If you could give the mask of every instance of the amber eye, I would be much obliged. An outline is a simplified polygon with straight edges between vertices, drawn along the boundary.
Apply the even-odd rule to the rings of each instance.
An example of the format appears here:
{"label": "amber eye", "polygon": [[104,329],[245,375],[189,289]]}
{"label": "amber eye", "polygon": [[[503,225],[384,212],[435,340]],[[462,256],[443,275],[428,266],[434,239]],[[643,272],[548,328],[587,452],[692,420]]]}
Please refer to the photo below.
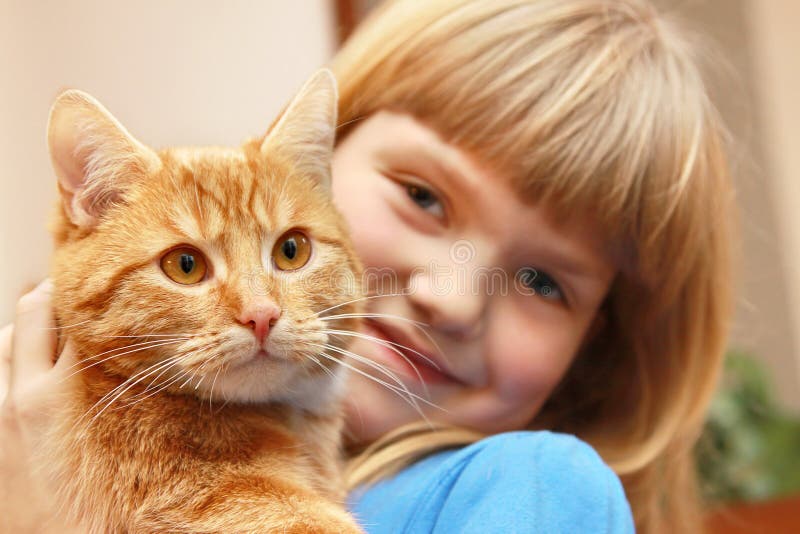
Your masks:
{"label": "amber eye", "polygon": [[164,273],[172,280],[180,284],[187,285],[196,284],[204,279],[207,271],[207,263],[203,254],[195,248],[184,246],[168,251],[161,259],[160,266]]}
{"label": "amber eye", "polygon": [[304,266],[309,260],[311,253],[311,243],[306,235],[296,230],[291,230],[279,238],[272,250],[273,261],[278,268],[282,270],[295,270]]}

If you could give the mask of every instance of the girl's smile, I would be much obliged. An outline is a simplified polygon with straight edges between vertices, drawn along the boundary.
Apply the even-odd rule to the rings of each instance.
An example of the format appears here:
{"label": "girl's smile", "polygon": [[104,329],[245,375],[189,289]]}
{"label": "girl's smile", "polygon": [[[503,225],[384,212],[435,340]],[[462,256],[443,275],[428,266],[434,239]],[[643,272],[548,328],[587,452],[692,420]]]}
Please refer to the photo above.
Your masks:
{"label": "girl's smile", "polygon": [[449,369],[439,351],[419,339],[419,332],[415,333],[391,320],[382,322],[374,319],[368,319],[362,330],[366,334],[385,341],[386,343],[374,343],[373,356],[388,364],[392,368],[397,368],[402,376],[406,378],[415,379],[424,384],[442,383],[450,381],[459,381]]}
{"label": "girl's smile", "polygon": [[[504,178],[481,166],[466,153],[441,139],[433,130],[407,115],[381,111],[357,126],[337,147],[333,164],[335,201],[350,223],[356,248],[365,264],[371,293],[394,295],[367,300],[370,313],[379,315],[367,323],[364,332],[385,341],[381,343],[360,339],[351,347],[353,352],[392,370],[412,393],[437,406],[418,403],[426,418],[491,433],[527,426],[568,369],[593,324],[603,320],[597,313],[616,271],[614,264],[602,249],[603,243],[577,213],[568,226],[554,226],[545,206],[523,203]],[[418,411],[397,392],[354,373],[349,396],[349,427],[357,439],[369,441],[400,425],[420,419]],[[356,363],[359,369],[399,387],[393,379],[364,363]],[[415,326],[414,320],[428,325],[423,332]]]}

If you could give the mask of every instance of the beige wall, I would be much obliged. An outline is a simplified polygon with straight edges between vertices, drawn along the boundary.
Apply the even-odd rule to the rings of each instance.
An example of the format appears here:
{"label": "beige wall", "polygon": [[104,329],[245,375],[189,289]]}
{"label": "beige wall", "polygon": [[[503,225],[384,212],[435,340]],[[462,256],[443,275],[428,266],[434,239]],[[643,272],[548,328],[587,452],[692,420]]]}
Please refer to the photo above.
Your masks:
{"label": "beige wall", "polygon": [[771,199],[777,223],[776,240],[781,248],[785,278],[785,290],[788,303],[787,318],[790,324],[790,338],[793,349],[792,357],[775,363],[777,382],[785,399],[795,408],[800,410],[800,100],[800,59],[797,54],[800,49],[800,34],[797,29],[800,18],[800,3],[795,0],[750,0],[746,6],[746,17],[749,23],[754,61],[753,74],[757,103],[763,126],[759,141],[768,165]]}
{"label": "beige wall", "polygon": [[11,320],[15,300],[23,289],[46,276],[50,245],[45,223],[55,200],[55,184],[45,146],[45,126],[50,104],[61,87],[81,88],[99,98],[141,141],[155,146],[199,144],[239,144],[244,138],[261,133],[306,77],[329,58],[334,42],[329,0],[239,0],[226,2],[186,0],[119,2],[72,0],[65,2],[32,2],[24,0],[0,0],[0,251],[0,325]]}

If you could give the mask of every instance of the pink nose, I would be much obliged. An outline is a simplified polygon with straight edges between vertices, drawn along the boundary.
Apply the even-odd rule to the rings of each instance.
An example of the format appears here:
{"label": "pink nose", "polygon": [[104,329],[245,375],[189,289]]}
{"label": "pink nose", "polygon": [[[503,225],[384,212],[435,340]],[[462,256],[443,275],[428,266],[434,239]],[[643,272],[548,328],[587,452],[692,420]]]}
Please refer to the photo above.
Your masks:
{"label": "pink nose", "polygon": [[237,319],[243,325],[252,329],[259,343],[263,342],[269,334],[270,329],[276,322],[282,313],[280,309],[271,299],[255,299],[246,304]]}

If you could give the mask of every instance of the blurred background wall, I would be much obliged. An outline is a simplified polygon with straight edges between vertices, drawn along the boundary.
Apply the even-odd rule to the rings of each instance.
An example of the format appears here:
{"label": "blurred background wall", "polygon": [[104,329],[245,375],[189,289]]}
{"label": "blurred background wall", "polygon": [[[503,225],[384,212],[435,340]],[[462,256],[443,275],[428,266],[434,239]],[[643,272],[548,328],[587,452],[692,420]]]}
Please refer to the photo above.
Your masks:
{"label": "blurred background wall", "polygon": [[[793,0],[764,1],[749,0],[744,7],[745,16],[749,23],[749,42],[752,48],[753,64],[748,77],[755,93],[759,122],[753,145],[757,145],[762,159],[762,180],[771,202],[777,227],[771,243],[776,255],[774,261],[780,265],[783,277],[774,279],[776,288],[785,294],[785,298],[777,301],[768,318],[774,319],[783,312],[788,325],[778,322],[776,330],[765,332],[761,339],[775,338],[768,342],[777,349],[771,353],[767,347],[755,347],[755,351],[769,361],[781,396],[795,411],[800,412],[800,99],[800,59],[796,53],[800,48],[800,36],[797,25],[800,20],[800,2]],[[760,278],[760,274],[751,267],[748,274],[751,279]],[[789,334],[784,344],[776,340],[784,338],[784,333]],[[783,301],[787,304],[785,313],[780,306]],[[743,204],[748,205],[747,199],[743,198]]]}
{"label": "blurred background wall", "polygon": [[147,0],[132,2],[93,0],[48,1],[0,0],[0,223],[0,325],[11,321],[17,296],[47,275],[51,248],[46,223],[56,200],[55,179],[50,164],[45,141],[47,116],[50,105],[61,88],[81,88],[98,98],[138,139],[154,147],[173,145],[237,145],[246,138],[261,134],[309,74],[327,61],[336,44],[331,5],[328,0],[240,0],[224,2],[181,0]]}
{"label": "blurred background wall", "polygon": [[[177,144],[237,144],[245,137],[260,134],[307,76],[330,57],[345,14],[348,22],[359,18],[376,0],[286,0],[213,2],[147,0],[133,3],[74,0],[69,2],[0,0],[0,314],[0,325],[11,320],[16,297],[46,275],[50,245],[45,223],[55,200],[54,180],[45,146],[45,130],[48,107],[61,87],[78,87],[95,95],[141,140],[156,147]],[[800,18],[800,3],[795,0],[656,0],[661,7],[683,19],[714,52],[705,53],[713,92],[734,137],[734,170],[739,190],[743,236],[741,289],[732,344],[754,354],[768,364],[780,401],[800,413],[800,102],[800,68],[795,50],[800,50],[800,34],[794,29]]]}
{"label": "blurred background wall", "polygon": [[733,145],[732,168],[738,191],[742,236],[740,289],[731,346],[748,352],[766,363],[778,398],[785,407],[800,414],[800,180],[800,105],[796,97],[800,94],[800,64],[796,52],[800,47],[800,37],[795,26],[800,19],[800,3],[795,0],[656,0],[659,6],[681,19],[705,44],[703,58],[714,98],[731,132]]}

